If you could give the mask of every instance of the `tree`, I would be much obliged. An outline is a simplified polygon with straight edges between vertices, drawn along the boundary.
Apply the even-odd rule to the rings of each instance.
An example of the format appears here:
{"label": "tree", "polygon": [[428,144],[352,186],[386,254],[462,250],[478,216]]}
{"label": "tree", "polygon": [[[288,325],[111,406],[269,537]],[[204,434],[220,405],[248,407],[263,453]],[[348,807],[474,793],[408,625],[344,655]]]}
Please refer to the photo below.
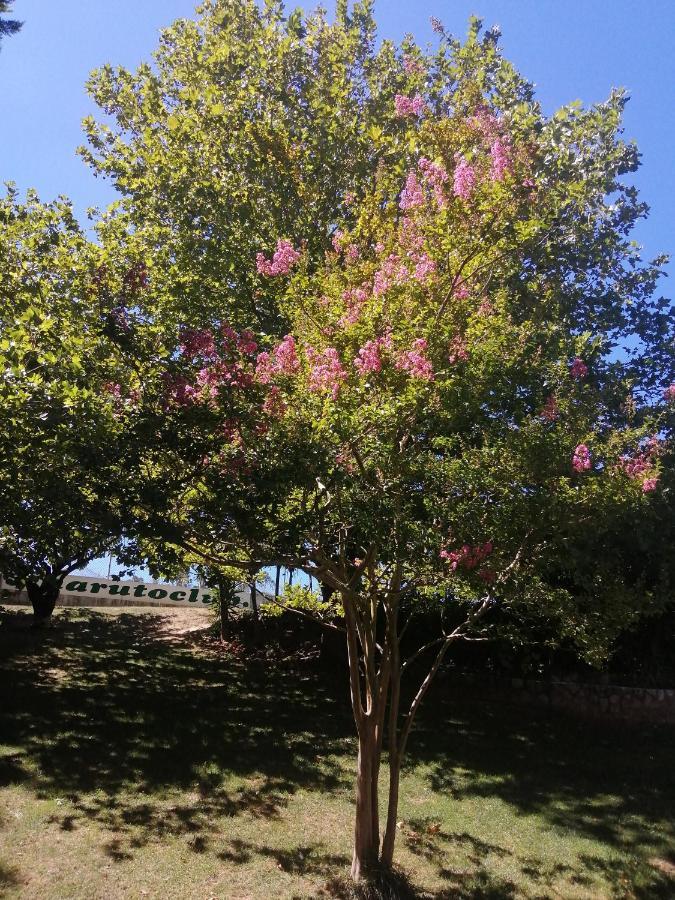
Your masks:
{"label": "tree", "polygon": [[[129,273],[110,294],[107,284],[115,279],[98,268],[97,249],[84,236],[65,200],[43,205],[32,191],[23,204],[12,187],[0,203],[0,429],[6,437],[0,446],[0,571],[19,586],[25,585],[34,609],[36,626],[48,623],[65,576],[115,547],[123,531],[124,495],[134,484],[134,430],[130,427],[137,410],[133,385],[139,382],[133,364],[132,321],[123,305],[137,290]],[[130,393],[121,398],[122,383]]]}
{"label": "tree", "polygon": [[[498,34],[473,19],[464,45],[442,31],[438,52],[426,54],[410,42],[361,59],[370,93],[335,88],[362,113],[379,112],[353,134],[337,114],[351,158],[343,160],[335,131],[312,153],[339,160],[328,210],[317,215],[305,141],[288,125],[307,192],[286,217],[273,218],[296,172],[271,155],[269,210],[241,204],[229,219],[219,217],[232,194],[213,155],[240,146],[232,171],[246,173],[246,191],[262,183],[260,162],[251,156],[249,122],[275,98],[266,49],[254,58],[265,76],[236,79],[222,106],[245,123],[210,142],[195,119],[206,103],[221,104],[221,93],[205,100],[191,73],[205,58],[221,65],[219,85],[226,92],[226,73],[246,73],[251,37],[265,27],[277,53],[281,19],[274,3],[258,19],[250,4],[213,4],[202,31],[182,23],[165,37],[157,76],[103,73],[98,97],[121,123],[117,134],[90,127],[100,170],[113,174],[125,195],[122,217],[106,222],[108,246],[128,245],[148,253],[161,233],[170,245],[169,278],[156,270],[149,298],[167,325],[166,345],[182,314],[187,328],[164,362],[170,374],[163,403],[173,442],[155,457],[158,508],[166,508],[164,540],[151,547],[158,554],[193,554],[215,568],[278,565],[299,568],[317,580],[344,621],[358,749],[353,877],[359,879],[393,862],[400,769],[416,714],[451,645],[461,640],[484,640],[497,616],[542,611],[589,661],[601,659],[615,634],[651,600],[625,571],[618,554],[599,555],[601,534],[650,504],[659,491],[660,459],[672,435],[673,327],[668,301],[653,297],[662,259],[644,264],[628,234],[646,209],[623,176],[637,168],[638,150],[620,139],[623,93],[587,110],[575,103],[546,118],[527,84],[497,50]],[[292,16],[282,32],[300,72],[278,107],[282,123],[307,119],[286,98],[308,87],[302,49],[329,27]],[[439,637],[402,657],[405,632],[416,611],[435,611]],[[390,763],[387,814],[381,835],[378,781],[384,745]],[[196,151],[205,154],[215,181],[191,180]],[[340,4],[334,37],[351,33],[345,4]],[[338,172],[364,172],[354,197]],[[372,40],[368,3],[353,13]],[[230,23],[245,12],[248,25],[236,40]],[[137,527],[151,535],[159,517],[148,513]],[[402,675],[418,672],[427,667],[408,695]],[[330,62],[351,56],[327,42]],[[177,440],[189,422],[190,442]]]}
{"label": "tree", "polygon": [[5,14],[11,12],[12,3],[11,0],[0,0],[0,44],[4,37],[12,35],[18,32],[21,28],[23,23],[16,20],[5,18]]}

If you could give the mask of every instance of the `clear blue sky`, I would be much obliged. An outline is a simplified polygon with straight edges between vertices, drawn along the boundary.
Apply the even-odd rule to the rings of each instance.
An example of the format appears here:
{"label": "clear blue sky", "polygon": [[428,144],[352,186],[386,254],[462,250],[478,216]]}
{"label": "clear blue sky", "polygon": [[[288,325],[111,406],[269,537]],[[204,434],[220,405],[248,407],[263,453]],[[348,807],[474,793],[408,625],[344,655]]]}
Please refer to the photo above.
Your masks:
{"label": "clear blue sky", "polygon": [[[653,212],[636,234],[648,255],[675,250],[672,223],[675,217],[675,175],[673,170],[675,75],[675,0],[565,0],[381,0],[375,5],[381,36],[397,39],[409,31],[422,43],[432,38],[429,17],[438,16],[454,34],[463,35],[471,12],[482,16],[486,25],[499,24],[503,30],[502,46],[523,74],[536,83],[538,95],[546,111],[578,98],[586,104],[604,99],[612,86],[627,86],[632,96],[626,116],[626,135],[637,140],[643,155],[643,166],[635,181]],[[157,44],[158,30],[177,18],[192,15],[194,0],[46,0],[14,0],[14,15],[26,22],[22,33],[4,41],[0,57],[0,180],[14,180],[21,189],[34,185],[46,200],[62,192],[72,198],[81,217],[88,206],[104,205],[113,197],[110,187],[93,178],[74,152],[82,140],[80,120],[94,110],[83,89],[89,70],[106,62],[132,67],[148,57]],[[661,291],[673,293],[665,284]]]}

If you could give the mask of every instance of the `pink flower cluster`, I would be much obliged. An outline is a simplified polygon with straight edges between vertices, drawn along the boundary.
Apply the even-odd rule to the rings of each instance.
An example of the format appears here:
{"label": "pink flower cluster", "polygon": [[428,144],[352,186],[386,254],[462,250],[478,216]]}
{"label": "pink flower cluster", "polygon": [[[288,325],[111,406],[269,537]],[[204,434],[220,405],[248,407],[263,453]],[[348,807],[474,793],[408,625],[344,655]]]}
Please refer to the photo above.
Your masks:
{"label": "pink flower cluster", "polygon": [[459,568],[467,570],[473,570],[483,562],[493,551],[493,546],[492,542],[487,542],[483,544],[474,546],[467,544],[463,545],[459,550],[450,551],[444,548],[440,552],[441,557],[449,562],[452,570],[455,571]]}
{"label": "pink flower cluster", "polygon": [[399,205],[400,209],[407,210],[423,205],[424,201],[424,194],[422,186],[414,172],[410,172],[407,177],[405,186],[400,196]]}
{"label": "pink flower cluster", "polygon": [[651,460],[645,453],[640,453],[633,457],[626,455],[622,456],[619,461],[619,465],[622,471],[630,478],[638,478],[645,474],[651,467]]}
{"label": "pink flower cluster", "polygon": [[359,319],[364,306],[368,300],[369,292],[364,286],[356,288],[348,288],[343,292],[342,297],[346,307],[346,311],[340,319],[339,324],[343,327],[355,324]]}
{"label": "pink flower cluster", "polygon": [[307,348],[307,356],[310,367],[309,390],[317,392],[327,390],[335,401],[338,397],[342,383],[347,379],[347,373],[342,364],[338,352],[335,348],[329,347],[320,353],[312,348]]}
{"label": "pink flower cluster", "polygon": [[430,381],[434,379],[434,374],[432,365],[426,354],[428,347],[428,342],[422,338],[418,338],[413,343],[412,349],[405,351],[401,351],[395,362],[395,367],[400,370],[405,371],[412,377]]}
{"label": "pink flower cluster", "polygon": [[403,67],[405,72],[410,75],[425,74],[425,66],[419,61],[407,55],[403,59]]}
{"label": "pink flower cluster", "polygon": [[658,454],[661,444],[657,437],[652,437],[644,443],[642,449],[633,455],[623,455],[619,461],[619,467],[629,478],[634,479],[642,478],[647,475],[642,482],[642,489],[645,494],[656,489],[658,482],[658,476],[651,471],[654,464],[654,459]]}
{"label": "pink flower cluster", "polygon": [[491,150],[491,178],[495,181],[501,181],[510,170],[511,166],[510,153],[510,148],[507,141],[498,138],[492,143]]}
{"label": "pink flower cluster", "polygon": [[397,254],[389,254],[375,274],[373,286],[373,295],[379,296],[385,293],[393,286],[399,286],[413,279],[421,283],[426,283],[433,277],[436,271],[436,262],[426,253],[411,249],[404,258]]}
{"label": "pink flower cluster", "polygon": [[213,358],[216,354],[216,346],[213,334],[210,330],[203,328],[198,329],[189,327],[181,329],[180,337],[181,339],[180,349],[183,356],[192,359],[198,356],[206,358]]}
{"label": "pink flower cluster", "polygon": [[395,110],[396,116],[400,118],[404,117],[417,116],[423,115],[426,110],[426,103],[419,93],[412,98],[399,94],[395,95]]}
{"label": "pink flower cluster", "polygon": [[448,359],[451,364],[468,361],[469,357],[469,353],[465,341],[461,336],[456,336],[450,344]]}
{"label": "pink flower cluster", "polygon": [[488,107],[483,105],[477,108],[473,116],[468,123],[472,128],[479,132],[484,140],[492,144],[499,139],[501,132],[501,125],[500,121],[493,111]]}
{"label": "pink flower cluster", "polygon": [[576,357],[570,366],[570,375],[576,379],[582,379],[586,377],[588,373],[588,367],[580,357]]}
{"label": "pink flower cluster", "polygon": [[382,358],[381,354],[383,349],[391,349],[391,338],[389,335],[368,341],[359,349],[357,357],[354,360],[354,364],[361,374],[363,375],[373,372],[379,372],[382,368]]}
{"label": "pink flower cluster", "polygon": [[262,253],[257,253],[256,258],[256,264],[258,273],[266,276],[274,276],[287,274],[295,263],[300,259],[301,253],[296,251],[290,241],[281,238],[277,243],[277,247],[271,260],[266,259]]}
{"label": "pink flower cluster", "polygon": [[473,192],[476,182],[476,177],[474,169],[463,156],[459,155],[457,161],[454,173],[453,182],[453,188],[455,195],[464,200],[468,200]]}
{"label": "pink flower cluster", "polygon": [[591,466],[591,454],[589,448],[584,444],[580,444],[575,448],[572,460],[572,468],[579,473],[590,470]]}
{"label": "pink flower cluster", "polygon": [[103,391],[107,393],[111,396],[116,400],[121,399],[121,384],[114,382],[105,382],[102,386]]}
{"label": "pink flower cluster", "polygon": [[547,399],[541,413],[542,418],[549,422],[553,422],[558,419],[560,414],[557,401],[554,395],[550,395]]}
{"label": "pink flower cluster", "polygon": [[277,386],[271,386],[263,404],[263,412],[273,418],[281,418],[286,411],[287,407],[280,390]]}
{"label": "pink flower cluster", "polygon": [[254,334],[250,329],[246,329],[238,334],[232,327],[225,323],[221,325],[221,332],[226,343],[229,344],[229,349],[235,349],[240,352],[249,355],[254,354],[257,349],[257,344]]}
{"label": "pink flower cluster", "polygon": [[449,178],[448,173],[442,165],[431,161],[424,157],[419,160],[419,167],[422,172],[426,182],[431,188],[437,204],[440,208],[446,207],[446,200],[444,192],[444,186]]}
{"label": "pink flower cluster", "polygon": [[194,404],[198,398],[199,394],[198,390],[189,380],[186,376],[181,374],[175,375],[171,375],[167,373],[164,377],[165,387],[165,402],[169,405],[173,405],[185,407]]}
{"label": "pink flower cluster", "polygon": [[664,394],[664,398],[668,401],[675,401],[675,383],[672,383],[665,389]]}
{"label": "pink flower cluster", "polygon": [[299,371],[300,363],[294,338],[290,334],[285,336],[272,352],[262,352],[258,355],[256,363],[256,378],[260,383],[267,384],[277,375],[293,375]]}

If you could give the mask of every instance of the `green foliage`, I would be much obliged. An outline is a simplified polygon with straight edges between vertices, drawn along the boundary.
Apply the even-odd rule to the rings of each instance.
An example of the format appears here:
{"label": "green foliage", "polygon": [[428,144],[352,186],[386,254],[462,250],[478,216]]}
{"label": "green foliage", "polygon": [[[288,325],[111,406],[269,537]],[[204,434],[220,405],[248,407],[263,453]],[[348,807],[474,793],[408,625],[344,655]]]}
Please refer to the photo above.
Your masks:
{"label": "green foliage", "polygon": [[12,35],[18,32],[21,28],[23,23],[13,19],[6,18],[5,14],[11,12],[12,4],[11,0],[0,0],[0,44],[4,37]]}
{"label": "green foliage", "polygon": [[308,614],[322,622],[332,622],[336,619],[342,618],[344,614],[338,598],[323,600],[321,593],[302,585],[286,585],[283,592],[276,603],[268,602],[261,605],[261,615],[268,617],[279,617],[286,610],[293,610]]}

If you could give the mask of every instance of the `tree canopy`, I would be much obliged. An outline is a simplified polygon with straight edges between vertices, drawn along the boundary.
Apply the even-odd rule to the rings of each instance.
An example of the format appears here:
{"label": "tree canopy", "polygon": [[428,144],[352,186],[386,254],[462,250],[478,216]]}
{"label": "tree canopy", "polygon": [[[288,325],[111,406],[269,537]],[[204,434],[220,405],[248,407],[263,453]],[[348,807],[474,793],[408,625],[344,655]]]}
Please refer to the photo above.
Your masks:
{"label": "tree canopy", "polygon": [[[90,149],[82,151],[99,173],[113,178],[123,197],[100,227],[106,255],[136,254],[148,268],[148,288],[139,301],[148,328],[160,329],[165,350],[163,387],[150,389],[147,408],[163,421],[167,440],[153,450],[153,491],[162,518],[138,503],[139,550],[159,563],[189,555],[215,567],[285,564],[302,569],[320,582],[347,632],[354,714],[360,741],[354,875],[392,862],[400,765],[415,712],[451,643],[485,638],[496,612],[520,609],[545,615],[591,660],[602,658],[616,632],[663,593],[665,581],[633,576],[607,540],[621,523],[643,517],[662,489],[661,470],[672,432],[673,324],[669,303],[654,293],[664,258],[644,263],[629,232],[646,211],[628,177],[638,166],[637,148],[621,138],[622,91],[587,109],[575,102],[547,118],[528,84],[499,52],[498,33],[473,20],[464,43],[437,27],[438,49],[376,44],[370,3],[339,4],[335,25],[322,15],[285,17],[278,3],[203,3],[199,21],[178,23],[165,33],[153,69],[99,71],[90,89],[113,123],[87,122]],[[428,653],[429,669],[401,716],[401,636],[412,610],[436,609],[440,636],[411,657],[417,662]],[[385,731],[391,775],[387,824],[381,841],[376,786]]]}
{"label": "tree canopy", "polygon": [[23,23],[17,20],[7,18],[5,14],[12,12],[12,4],[11,0],[0,0],[0,45],[3,38],[17,33],[21,28]]}

